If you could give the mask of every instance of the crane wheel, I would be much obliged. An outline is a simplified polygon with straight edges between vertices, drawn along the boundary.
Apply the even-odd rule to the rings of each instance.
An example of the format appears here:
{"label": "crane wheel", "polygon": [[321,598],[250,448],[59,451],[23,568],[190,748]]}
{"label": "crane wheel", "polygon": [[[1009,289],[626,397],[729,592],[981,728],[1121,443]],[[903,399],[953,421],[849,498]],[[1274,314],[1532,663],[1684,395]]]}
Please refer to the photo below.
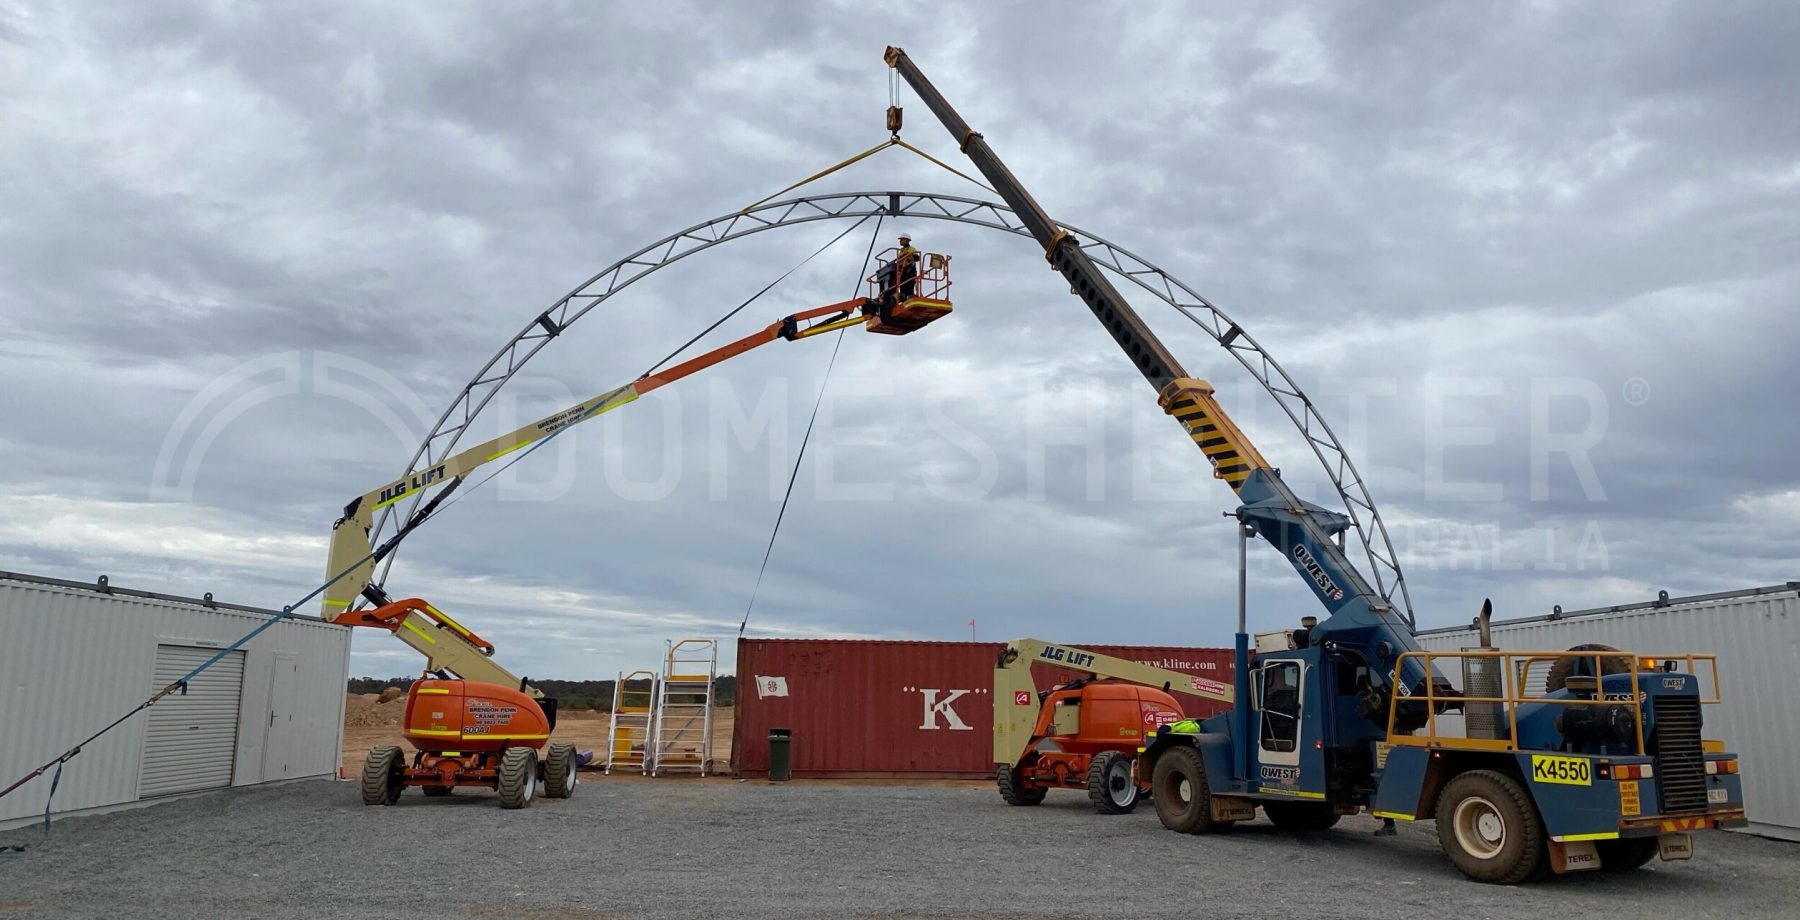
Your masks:
{"label": "crane wheel", "polygon": [[[1591,667],[1593,658],[1572,655],[1556,659],[1551,665],[1545,679],[1545,692],[1550,693],[1564,688],[1567,678],[1573,675],[1578,667]],[[1602,676],[1623,673],[1629,670],[1624,657],[1602,657],[1599,662]],[[1609,645],[1592,643],[1573,646],[1567,651],[1574,652],[1615,652],[1619,650]]]}
{"label": "crane wheel", "polygon": [[544,791],[546,796],[551,798],[566,799],[573,795],[577,782],[577,763],[576,750],[572,744],[558,743],[551,745],[544,763]]}
{"label": "crane wheel", "polygon": [[1446,785],[1436,804],[1437,826],[1441,846],[1459,871],[1471,880],[1504,885],[1517,884],[1534,875],[1545,860],[1545,836],[1542,822],[1529,796],[1517,780],[1491,770],[1473,770],[1457,775]]}
{"label": "crane wheel", "polygon": [[1200,751],[1196,747],[1185,745],[1169,749],[1157,758],[1153,772],[1151,796],[1156,813],[1164,827],[1180,833],[1204,834],[1230,826],[1227,822],[1215,822],[1211,815],[1210,792]]}
{"label": "crane wheel", "polygon": [[537,780],[537,754],[533,748],[517,747],[505,750],[498,770],[497,789],[502,809],[517,809],[527,807],[534,797]]}
{"label": "crane wheel", "polygon": [[1642,867],[1658,854],[1659,850],[1657,837],[1647,837],[1596,841],[1595,845],[1599,857],[1601,872],[1612,873],[1630,871]]}
{"label": "crane wheel", "polygon": [[1007,804],[1015,806],[1035,806],[1043,801],[1047,793],[1046,788],[1026,786],[1018,768],[1001,765],[996,772],[996,781],[1001,796]]}
{"label": "crane wheel", "polygon": [[1110,815],[1131,813],[1137,806],[1140,798],[1138,785],[1133,774],[1132,758],[1123,752],[1108,751],[1095,756],[1091,762],[1087,778],[1088,797],[1098,813]]}
{"label": "crane wheel", "polygon": [[371,749],[365,763],[361,779],[362,800],[364,805],[392,805],[397,802],[403,789],[402,778],[404,763],[401,750],[393,746],[384,746]]}
{"label": "crane wheel", "polygon": [[1263,807],[1265,815],[1276,827],[1293,832],[1316,832],[1326,830],[1336,825],[1340,817],[1331,806],[1292,802],[1264,802]]}

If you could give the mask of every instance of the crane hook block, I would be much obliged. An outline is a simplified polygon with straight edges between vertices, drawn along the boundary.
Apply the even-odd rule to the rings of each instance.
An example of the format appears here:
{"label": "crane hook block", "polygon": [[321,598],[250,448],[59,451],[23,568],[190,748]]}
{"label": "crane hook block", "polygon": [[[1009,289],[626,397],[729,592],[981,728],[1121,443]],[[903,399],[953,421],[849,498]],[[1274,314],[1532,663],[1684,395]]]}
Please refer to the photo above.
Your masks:
{"label": "crane hook block", "polygon": [[892,135],[896,137],[900,134],[903,122],[903,111],[902,107],[890,105],[887,109],[886,116],[887,128]]}

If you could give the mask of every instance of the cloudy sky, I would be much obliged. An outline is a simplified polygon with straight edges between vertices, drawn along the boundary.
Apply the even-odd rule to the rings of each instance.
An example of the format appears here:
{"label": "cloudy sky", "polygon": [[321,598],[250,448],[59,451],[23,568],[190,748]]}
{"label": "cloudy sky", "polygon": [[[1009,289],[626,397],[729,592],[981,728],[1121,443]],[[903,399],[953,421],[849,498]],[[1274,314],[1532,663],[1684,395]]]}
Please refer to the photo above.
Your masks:
{"label": "cloudy sky", "polygon": [[[1240,11],[1191,4],[980,4],[408,4],[274,9],[226,3],[46,5],[0,1],[0,497],[0,568],[269,606],[289,604],[320,581],[329,526],[346,500],[396,475],[458,389],[533,316],[617,258],[691,224],[728,213],[885,138],[886,43],[903,44],[1055,217],[1136,251],[1222,306],[1287,366],[1350,448],[1394,534],[1422,626],[1465,622],[1486,596],[1507,616],[1800,579],[1800,422],[1792,408],[1800,314],[1800,14],[1792,4],[1335,4]],[[956,314],[905,339],[848,333],[828,378],[831,339],[777,344],[571,432],[450,508],[405,546],[388,588],[431,598],[500,645],[504,663],[532,676],[601,677],[654,662],[665,637],[736,635],[807,418],[825,381],[821,414],[750,622],[750,634],[954,638],[1035,635],[1075,642],[1228,645],[1234,606],[1233,498],[1029,241],[976,227],[918,220],[882,226],[955,256]],[[529,364],[471,428],[481,439],[626,381],[850,226],[824,221],[773,231],[682,260],[604,303]],[[1210,338],[1164,305],[1139,295],[1138,307],[1302,491],[1324,502],[1320,471],[1279,410]],[[855,292],[874,221],[852,231],[705,341],[711,345]],[[906,153],[889,150],[806,191],[912,190],[989,196]],[[1270,629],[1315,611],[1296,576],[1264,549],[1253,557],[1253,626]],[[353,674],[409,673],[417,656],[382,633],[357,636]],[[960,167],[956,146],[901,87],[908,139]]]}

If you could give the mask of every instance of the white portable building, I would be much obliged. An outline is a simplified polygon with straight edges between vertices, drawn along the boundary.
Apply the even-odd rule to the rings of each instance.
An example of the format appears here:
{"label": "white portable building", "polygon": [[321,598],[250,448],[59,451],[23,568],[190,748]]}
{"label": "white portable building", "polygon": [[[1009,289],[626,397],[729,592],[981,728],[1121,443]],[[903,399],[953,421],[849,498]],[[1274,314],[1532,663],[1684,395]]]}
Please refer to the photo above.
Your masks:
{"label": "white portable building", "polygon": [[[66,764],[52,800],[49,772],[0,800],[0,829],[41,819],[48,801],[56,816],[202,790],[337,773],[339,763],[350,643],[349,629],[305,615],[280,621],[190,681],[186,694],[172,694],[93,742]],[[152,593],[111,587],[104,578],[93,585],[0,571],[0,739],[0,788],[67,750],[276,615],[276,611]]]}

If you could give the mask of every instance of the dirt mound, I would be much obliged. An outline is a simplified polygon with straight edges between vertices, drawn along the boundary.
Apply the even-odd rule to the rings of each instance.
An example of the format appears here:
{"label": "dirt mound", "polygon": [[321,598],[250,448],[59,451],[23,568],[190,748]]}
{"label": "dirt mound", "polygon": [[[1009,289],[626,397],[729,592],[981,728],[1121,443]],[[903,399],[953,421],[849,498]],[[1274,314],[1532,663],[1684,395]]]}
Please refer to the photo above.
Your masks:
{"label": "dirt mound", "polygon": [[388,687],[380,692],[378,699],[379,703],[384,704],[392,702],[407,694],[401,687]]}
{"label": "dirt mound", "polygon": [[401,724],[404,714],[404,706],[390,702],[384,703],[381,696],[376,694],[347,694],[345,710],[345,726],[384,726]]}

